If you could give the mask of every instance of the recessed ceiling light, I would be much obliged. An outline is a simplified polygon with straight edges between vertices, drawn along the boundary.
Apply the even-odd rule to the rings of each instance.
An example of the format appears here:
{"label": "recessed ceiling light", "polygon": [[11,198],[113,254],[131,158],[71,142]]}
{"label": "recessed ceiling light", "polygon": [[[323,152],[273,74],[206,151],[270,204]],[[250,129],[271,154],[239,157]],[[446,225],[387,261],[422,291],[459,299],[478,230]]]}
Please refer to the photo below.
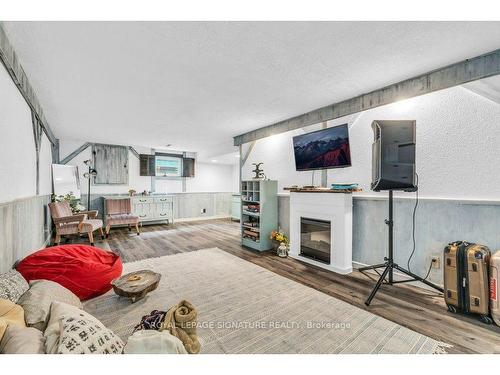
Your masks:
{"label": "recessed ceiling light", "polygon": [[241,156],[239,154],[235,154],[235,157],[238,158]]}
{"label": "recessed ceiling light", "polygon": [[213,163],[217,163],[217,160],[216,159],[212,159],[211,162]]}

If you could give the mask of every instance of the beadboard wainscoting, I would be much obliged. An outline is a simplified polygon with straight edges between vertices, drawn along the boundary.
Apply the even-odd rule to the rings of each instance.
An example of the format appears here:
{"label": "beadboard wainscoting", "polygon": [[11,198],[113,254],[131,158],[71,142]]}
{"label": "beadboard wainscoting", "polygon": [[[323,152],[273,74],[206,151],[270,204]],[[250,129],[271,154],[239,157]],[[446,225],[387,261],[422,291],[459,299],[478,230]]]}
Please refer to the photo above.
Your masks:
{"label": "beadboard wainscoting", "polygon": [[[208,192],[204,193],[173,193],[167,195],[173,197],[174,216],[174,220],[182,220],[206,218],[213,218],[230,217],[231,213],[231,209],[232,193],[228,192]],[[102,194],[91,194],[91,210],[99,210],[99,217],[102,217],[104,210],[104,200]],[[82,194],[81,200],[82,204],[86,205],[88,195]],[[106,194],[105,197],[123,197],[123,194]]]}
{"label": "beadboard wainscoting", "polygon": [[[429,275],[429,281],[442,285],[443,281],[443,249],[450,242],[457,240],[465,240],[486,245],[493,251],[500,250],[500,202],[486,202],[466,200],[426,199],[420,199],[416,214],[415,238],[416,249],[410,264],[411,271],[422,276],[427,274],[432,257],[439,256],[441,260],[439,269],[432,268]],[[353,236],[352,253],[354,268],[362,265],[380,263],[387,254],[388,233],[387,226],[384,222],[388,215],[388,199],[381,194],[381,198],[353,196]],[[407,261],[413,248],[412,231],[412,216],[415,200],[410,198],[394,198],[394,248],[395,262],[407,268]],[[279,195],[279,225],[285,232],[289,234],[289,196]]]}
{"label": "beadboard wainscoting", "polygon": [[0,204],[0,273],[8,271],[16,261],[21,259],[32,252],[44,247],[50,241],[51,227],[51,223],[50,214],[47,206],[50,201],[50,195],[41,195]]}

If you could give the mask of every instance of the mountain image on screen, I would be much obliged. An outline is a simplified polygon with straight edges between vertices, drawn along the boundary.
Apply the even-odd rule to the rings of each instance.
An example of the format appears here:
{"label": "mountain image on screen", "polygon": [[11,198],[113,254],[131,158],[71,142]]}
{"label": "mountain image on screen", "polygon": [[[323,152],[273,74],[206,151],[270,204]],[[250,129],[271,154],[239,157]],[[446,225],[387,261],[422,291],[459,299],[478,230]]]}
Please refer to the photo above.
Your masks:
{"label": "mountain image on screen", "polygon": [[296,167],[297,170],[302,170],[326,168],[343,167],[351,165],[348,131],[347,125],[342,125],[299,136],[293,138]]}

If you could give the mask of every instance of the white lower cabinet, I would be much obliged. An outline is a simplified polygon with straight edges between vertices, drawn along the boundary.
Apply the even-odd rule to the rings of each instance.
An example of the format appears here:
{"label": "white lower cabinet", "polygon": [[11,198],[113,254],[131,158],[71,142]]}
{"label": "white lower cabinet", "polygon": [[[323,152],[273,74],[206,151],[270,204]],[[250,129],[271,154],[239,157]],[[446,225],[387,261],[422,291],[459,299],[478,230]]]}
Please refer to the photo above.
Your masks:
{"label": "white lower cabinet", "polygon": [[173,201],[173,196],[162,196],[160,197],[131,197],[132,209],[132,213],[138,216],[141,222],[154,221],[168,221],[168,223],[173,223],[174,218]]}

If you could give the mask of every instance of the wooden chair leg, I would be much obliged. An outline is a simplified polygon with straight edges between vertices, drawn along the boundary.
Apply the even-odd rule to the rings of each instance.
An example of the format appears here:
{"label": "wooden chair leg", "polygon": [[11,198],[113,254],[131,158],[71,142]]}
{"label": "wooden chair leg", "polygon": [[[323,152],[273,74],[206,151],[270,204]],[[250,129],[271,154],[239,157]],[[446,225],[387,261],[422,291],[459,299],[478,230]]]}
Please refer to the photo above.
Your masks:
{"label": "wooden chair leg", "polygon": [[103,228],[101,227],[99,228],[100,234],[102,239],[105,239],[105,234],[104,236]]}
{"label": "wooden chair leg", "polygon": [[57,233],[56,234],[55,238],[54,243],[56,246],[60,245],[61,239],[61,235]]}
{"label": "wooden chair leg", "polygon": [[128,230],[131,231],[132,229],[130,223],[128,226]]}
{"label": "wooden chair leg", "polygon": [[139,224],[140,223],[136,223],[135,227],[136,229],[137,235],[140,235]]}
{"label": "wooden chair leg", "polygon": [[94,246],[94,242],[93,233],[94,232],[90,231],[89,230],[88,235],[91,246]]}
{"label": "wooden chair leg", "polygon": [[106,237],[109,237],[110,227],[111,229],[111,224],[107,224],[106,227],[105,231],[106,233]]}

